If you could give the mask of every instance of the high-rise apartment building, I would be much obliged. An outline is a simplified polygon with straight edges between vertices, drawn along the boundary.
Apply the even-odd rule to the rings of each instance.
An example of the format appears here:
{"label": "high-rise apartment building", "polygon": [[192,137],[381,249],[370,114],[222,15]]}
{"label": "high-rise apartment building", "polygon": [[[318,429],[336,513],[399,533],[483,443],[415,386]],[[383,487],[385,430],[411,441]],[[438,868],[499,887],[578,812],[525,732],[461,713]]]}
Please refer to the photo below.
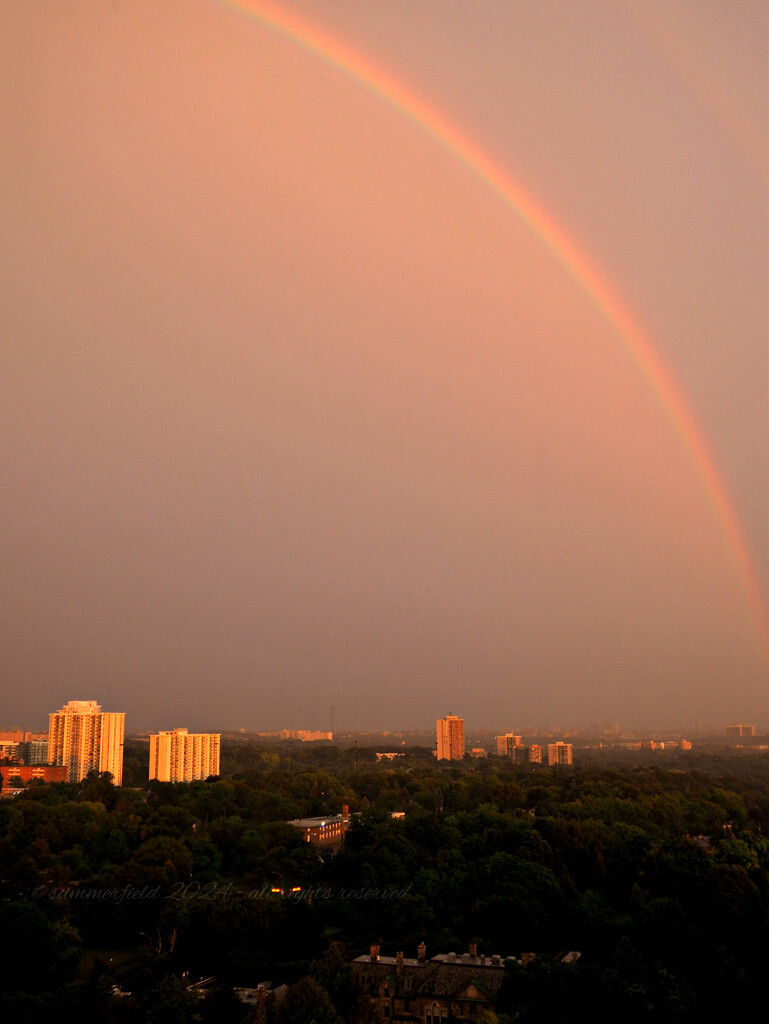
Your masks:
{"label": "high-rise apartment building", "polygon": [[123,755],[125,713],[103,713],[96,701],[70,701],[65,707],[49,716],[48,758],[49,764],[67,767],[67,780],[71,782],[82,781],[91,771],[108,772],[112,775],[114,784],[118,786],[122,784]]}
{"label": "high-rise apartment building", "polygon": [[553,744],[548,744],[547,750],[548,754],[548,765],[569,765],[573,764],[573,751],[572,744],[565,743],[564,741],[558,741]]}
{"label": "high-rise apartment building", "polygon": [[497,756],[508,756],[515,757],[516,753],[516,748],[523,746],[522,741],[522,736],[511,733],[496,736]]}
{"label": "high-rise apartment building", "polygon": [[450,713],[446,718],[436,719],[437,747],[436,754],[437,760],[461,760],[465,754],[464,731],[464,720]]}
{"label": "high-rise apartment building", "polygon": [[149,778],[161,781],[182,782],[197,780],[219,775],[220,763],[220,734],[199,734],[189,733],[184,727],[150,735],[150,755]]}

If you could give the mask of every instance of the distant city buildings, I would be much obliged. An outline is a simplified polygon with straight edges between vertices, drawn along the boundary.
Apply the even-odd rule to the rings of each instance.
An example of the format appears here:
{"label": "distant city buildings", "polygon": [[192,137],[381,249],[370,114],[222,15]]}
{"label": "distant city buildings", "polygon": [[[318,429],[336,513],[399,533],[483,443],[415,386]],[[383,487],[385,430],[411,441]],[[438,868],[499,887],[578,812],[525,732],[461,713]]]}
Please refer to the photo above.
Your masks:
{"label": "distant city buildings", "polygon": [[[312,742],[333,742],[333,731],[305,730],[300,729],[296,730],[285,729],[276,731],[260,731],[248,734],[264,739],[272,741],[276,740],[287,741]],[[245,733],[247,730],[240,728],[239,733]]]}
{"label": "distant city buildings", "polygon": [[333,741],[333,733],[329,731],[291,730],[282,730],[279,734],[280,740],[297,740],[305,742]]}
{"label": "distant city buildings", "polygon": [[516,748],[523,747],[522,736],[507,732],[496,737],[496,751],[498,756],[508,756],[515,757]]}
{"label": "distant city buildings", "polygon": [[738,725],[725,726],[725,733],[728,738],[746,738],[755,736],[755,728],[751,725],[738,724]]}
{"label": "distant city buildings", "polygon": [[504,757],[509,757],[516,763],[541,763],[542,755],[541,746],[534,744],[528,746],[523,743],[522,736],[511,732],[496,736],[496,746],[497,756]]}
{"label": "distant city buildings", "polygon": [[0,759],[9,759],[17,761],[25,765],[46,765],[48,758],[48,734],[15,730],[6,732],[0,732]]}
{"label": "distant city buildings", "polygon": [[123,755],[125,713],[103,713],[96,701],[70,701],[59,711],[49,715],[48,761],[51,765],[67,767],[67,782],[80,782],[92,771],[111,773],[115,786],[122,785]]}
{"label": "distant city buildings", "polygon": [[558,740],[556,743],[547,745],[548,766],[559,765],[573,765],[573,750],[572,745]]}
{"label": "distant city buildings", "polygon": [[18,730],[12,730],[10,731],[0,731],[0,744],[12,742],[17,743],[27,742],[35,740],[45,740],[47,743],[48,733],[33,732]]}
{"label": "distant city buildings", "polygon": [[610,746],[633,751],[656,751],[675,750],[688,751],[692,749],[692,742],[682,738],[678,740],[657,741],[652,739],[646,740],[624,741]]}
{"label": "distant city buildings", "polygon": [[207,734],[189,733],[187,729],[180,728],[170,731],[163,731],[149,736],[149,778],[169,782],[184,782],[205,779],[211,776],[218,776],[220,768],[220,734]]}
{"label": "distant city buildings", "polygon": [[461,760],[465,754],[464,727],[464,720],[450,713],[447,717],[436,719],[437,742],[436,753],[437,760]]}

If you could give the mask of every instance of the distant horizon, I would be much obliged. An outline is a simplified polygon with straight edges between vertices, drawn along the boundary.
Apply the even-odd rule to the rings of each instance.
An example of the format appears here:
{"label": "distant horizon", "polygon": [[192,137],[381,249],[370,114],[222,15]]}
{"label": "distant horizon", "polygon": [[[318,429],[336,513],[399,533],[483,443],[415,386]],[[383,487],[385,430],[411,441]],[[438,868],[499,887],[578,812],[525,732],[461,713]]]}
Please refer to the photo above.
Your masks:
{"label": "distant horizon", "polygon": [[[650,736],[672,734],[689,739],[696,737],[723,737],[727,726],[742,725],[753,726],[756,738],[769,734],[769,724],[755,721],[726,721],[722,723],[701,722],[697,728],[678,724],[634,725],[619,723],[606,728],[594,722],[584,725],[534,725],[530,724],[497,726],[476,723],[458,714],[465,722],[465,734],[501,735],[510,732],[526,735],[574,736],[605,736],[646,733]],[[431,724],[397,728],[390,726],[383,728],[367,727],[353,728],[346,726],[332,730],[319,726],[285,724],[273,727],[262,726],[254,727],[213,725],[196,720],[193,725],[180,721],[160,725],[131,727],[126,713],[126,738],[137,738],[162,731],[185,728],[192,732],[219,733],[233,735],[256,736],[261,733],[275,735],[283,731],[332,732],[334,737],[349,735],[364,735],[393,736],[421,734],[435,736],[435,718]],[[0,727],[0,732],[48,732],[47,715],[45,725],[39,728],[27,725],[5,725]],[[121,712],[120,707],[107,707],[97,700],[103,712]]]}

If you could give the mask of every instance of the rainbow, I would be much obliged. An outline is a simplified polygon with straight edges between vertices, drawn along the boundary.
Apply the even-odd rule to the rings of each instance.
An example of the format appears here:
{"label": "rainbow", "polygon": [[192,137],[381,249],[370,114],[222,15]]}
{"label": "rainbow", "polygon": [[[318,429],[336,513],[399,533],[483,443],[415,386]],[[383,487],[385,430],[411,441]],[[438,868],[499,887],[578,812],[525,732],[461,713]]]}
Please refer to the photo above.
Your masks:
{"label": "rainbow", "polygon": [[769,674],[769,620],[759,579],[731,497],[683,393],[641,325],[588,255],[535,199],[464,132],[412,90],[376,65],[371,59],[295,13],[267,0],[214,0],[219,5],[255,20],[327,64],[391,106],[460,162],[522,220],[589,297],[622,342],[629,355],[651,387],[663,411],[688,452],[724,532],[725,542],[737,567],[757,633],[765,669]]}

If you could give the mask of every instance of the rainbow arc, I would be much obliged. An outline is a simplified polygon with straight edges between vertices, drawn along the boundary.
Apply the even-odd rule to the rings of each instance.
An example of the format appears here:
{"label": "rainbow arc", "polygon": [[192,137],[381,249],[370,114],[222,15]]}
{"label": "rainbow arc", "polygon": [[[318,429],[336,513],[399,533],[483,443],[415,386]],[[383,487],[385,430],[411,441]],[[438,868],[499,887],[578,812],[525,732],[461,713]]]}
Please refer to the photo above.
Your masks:
{"label": "rainbow arc", "polygon": [[221,6],[245,15],[331,66],[400,113],[468,169],[487,188],[528,227],[600,311],[655,394],[662,409],[685,448],[722,527],[726,543],[742,582],[768,673],[769,669],[769,620],[758,577],[733,502],[690,406],[657,349],[615,288],[568,232],[520,183],[513,178],[467,134],[405,84],[387,73],[367,56],[302,17],[267,0],[215,0]]}

